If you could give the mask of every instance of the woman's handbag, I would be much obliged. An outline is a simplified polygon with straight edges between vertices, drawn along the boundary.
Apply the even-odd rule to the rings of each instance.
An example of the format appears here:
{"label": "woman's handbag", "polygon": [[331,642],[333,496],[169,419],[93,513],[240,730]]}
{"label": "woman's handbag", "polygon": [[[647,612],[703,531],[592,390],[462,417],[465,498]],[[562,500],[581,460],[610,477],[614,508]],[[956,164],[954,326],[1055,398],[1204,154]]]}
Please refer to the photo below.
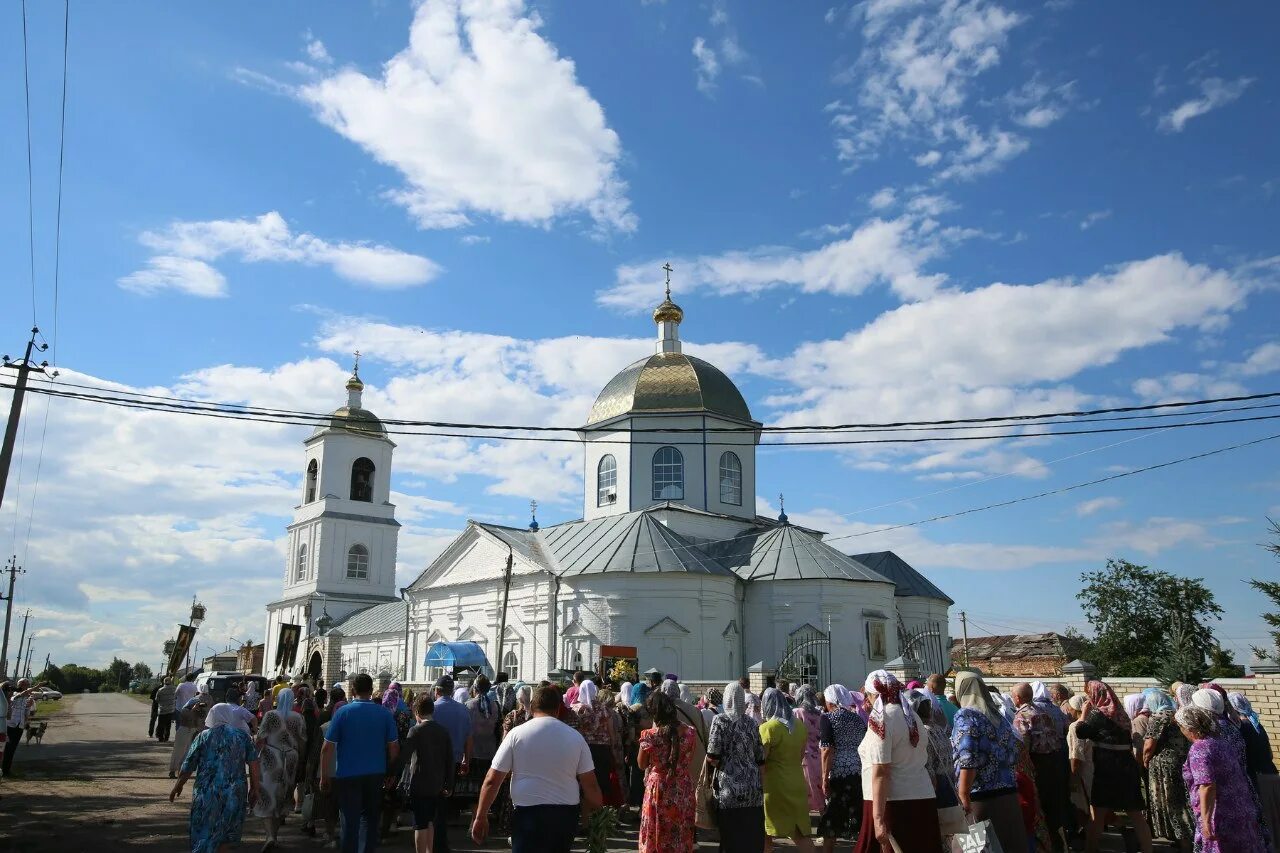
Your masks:
{"label": "woman's handbag", "polygon": [[718,803],[715,794],[714,785],[715,771],[710,762],[704,761],[696,786],[696,802],[695,825],[703,829],[717,829]]}

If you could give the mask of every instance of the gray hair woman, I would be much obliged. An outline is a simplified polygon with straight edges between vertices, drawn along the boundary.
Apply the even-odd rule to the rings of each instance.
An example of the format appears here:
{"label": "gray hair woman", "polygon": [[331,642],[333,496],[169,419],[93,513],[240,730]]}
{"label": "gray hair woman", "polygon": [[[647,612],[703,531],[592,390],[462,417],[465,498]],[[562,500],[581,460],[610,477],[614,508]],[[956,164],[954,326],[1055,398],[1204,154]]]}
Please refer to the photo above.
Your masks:
{"label": "gray hair woman", "polygon": [[762,765],[765,759],[758,725],[746,712],[746,690],[737,682],[729,682],[723,693],[723,711],[712,719],[708,743],[707,759],[715,769],[714,790],[718,805],[717,818],[722,850],[746,853],[762,853],[765,844]]}
{"label": "gray hair woman", "polygon": [[1263,853],[1266,849],[1257,807],[1243,766],[1231,742],[1221,736],[1223,723],[1209,710],[1194,705],[1177,710],[1174,719],[1191,745],[1183,772],[1196,824],[1195,850],[1238,853]]}

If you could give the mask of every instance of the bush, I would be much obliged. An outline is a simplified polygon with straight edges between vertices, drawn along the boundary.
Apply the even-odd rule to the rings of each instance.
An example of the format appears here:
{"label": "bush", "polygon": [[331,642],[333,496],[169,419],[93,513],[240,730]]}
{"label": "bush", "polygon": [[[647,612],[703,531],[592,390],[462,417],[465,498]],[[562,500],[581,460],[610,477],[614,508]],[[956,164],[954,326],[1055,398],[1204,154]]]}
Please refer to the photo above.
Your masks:
{"label": "bush", "polygon": [[117,692],[117,688],[112,684],[104,682],[98,686],[98,693],[112,693]]}

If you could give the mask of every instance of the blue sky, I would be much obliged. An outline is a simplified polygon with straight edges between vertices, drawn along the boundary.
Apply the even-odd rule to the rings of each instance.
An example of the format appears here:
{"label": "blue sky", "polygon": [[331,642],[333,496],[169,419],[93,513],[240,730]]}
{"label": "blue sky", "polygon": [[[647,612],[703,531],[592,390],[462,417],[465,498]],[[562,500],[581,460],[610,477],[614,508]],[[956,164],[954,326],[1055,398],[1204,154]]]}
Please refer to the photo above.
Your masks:
{"label": "blue sky", "polygon": [[[1274,7],[1167,4],[1159,17],[1138,6],[881,0],[853,5],[670,3],[281,4],[268,8],[73,7],[56,362],[71,380],[317,411],[338,405],[351,349],[363,350],[368,405],[384,416],[575,425],[611,373],[648,350],[663,261],[671,261],[689,347],[732,374],[764,422],[808,423],[998,415],[1274,391],[1280,381],[1276,228],[1280,183]],[[840,536],[850,552],[894,549],[951,593],[981,633],[1079,627],[1078,575],[1114,555],[1207,579],[1228,612],[1219,636],[1243,658],[1264,633],[1258,600],[1241,581],[1277,568],[1261,548],[1266,515],[1280,516],[1274,443],[999,511],[883,534],[870,530],[1105,476],[1280,431],[1264,422],[1168,432],[879,451],[761,450],[761,511],[785,491],[790,516]],[[0,525],[27,568],[18,601],[33,608],[37,655],[97,664],[115,655],[152,658],[194,592],[211,606],[207,643],[261,637],[264,604],[280,590],[282,533],[296,498],[304,430],[147,415],[70,403],[54,404],[40,455],[45,402],[36,398]],[[399,572],[407,583],[470,517],[522,523],[534,498],[543,524],[577,517],[581,461],[574,448],[403,438],[393,482],[403,530]],[[13,8],[0,25],[0,218],[4,341],[16,352],[30,323],[21,17]],[[56,3],[29,8],[37,319],[51,339],[62,19]]]}

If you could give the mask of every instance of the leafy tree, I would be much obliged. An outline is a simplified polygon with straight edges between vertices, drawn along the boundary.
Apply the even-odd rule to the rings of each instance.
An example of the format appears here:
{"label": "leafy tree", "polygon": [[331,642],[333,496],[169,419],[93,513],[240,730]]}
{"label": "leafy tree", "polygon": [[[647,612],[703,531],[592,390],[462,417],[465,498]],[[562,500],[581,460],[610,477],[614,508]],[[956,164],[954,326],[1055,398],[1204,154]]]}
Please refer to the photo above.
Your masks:
{"label": "leafy tree", "polygon": [[[1263,613],[1262,617],[1271,628],[1272,645],[1269,649],[1253,647],[1254,654],[1261,660],[1271,660],[1280,662],[1280,611],[1280,586],[1280,582],[1253,579],[1249,582],[1252,587],[1268,598],[1277,611]],[[1262,546],[1280,560],[1280,524],[1273,519],[1267,518],[1270,528],[1268,532],[1274,540]]]}
{"label": "leafy tree", "polygon": [[37,677],[37,681],[47,682],[59,690],[65,692],[65,676],[60,668],[50,663]]}
{"label": "leafy tree", "polygon": [[73,663],[69,663],[61,668],[63,683],[59,686],[63,693],[79,693],[85,690],[95,692],[104,680],[105,676],[102,670],[77,665]]}
{"label": "leafy tree", "polygon": [[104,680],[111,685],[112,689],[117,689],[126,686],[132,672],[132,667],[128,662],[114,656],[111,662],[104,672]]}
{"label": "leafy tree", "polygon": [[1207,678],[1243,678],[1245,674],[1244,667],[1234,662],[1233,651],[1214,644],[1209,650],[1209,667],[1207,671]]}
{"label": "leafy tree", "polygon": [[1123,559],[1111,558],[1104,570],[1082,574],[1084,586],[1077,596],[1094,631],[1090,653],[1103,676],[1139,677],[1159,671],[1168,650],[1171,626],[1180,621],[1185,635],[1181,640],[1191,658],[1203,661],[1209,649],[1215,645],[1211,629],[1205,623],[1210,619],[1220,619],[1223,611],[1201,579],[1180,578],[1167,572],[1131,563]]}
{"label": "leafy tree", "polygon": [[1176,682],[1195,684],[1205,681],[1205,668],[1203,652],[1195,645],[1193,633],[1185,627],[1186,620],[1179,617],[1172,620],[1169,629],[1167,643],[1167,652],[1155,674],[1166,686]]}
{"label": "leafy tree", "polygon": [[145,663],[141,662],[137,662],[132,665],[131,672],[131,680],[145,681],[151,679],[153,675],[152,669]]}

